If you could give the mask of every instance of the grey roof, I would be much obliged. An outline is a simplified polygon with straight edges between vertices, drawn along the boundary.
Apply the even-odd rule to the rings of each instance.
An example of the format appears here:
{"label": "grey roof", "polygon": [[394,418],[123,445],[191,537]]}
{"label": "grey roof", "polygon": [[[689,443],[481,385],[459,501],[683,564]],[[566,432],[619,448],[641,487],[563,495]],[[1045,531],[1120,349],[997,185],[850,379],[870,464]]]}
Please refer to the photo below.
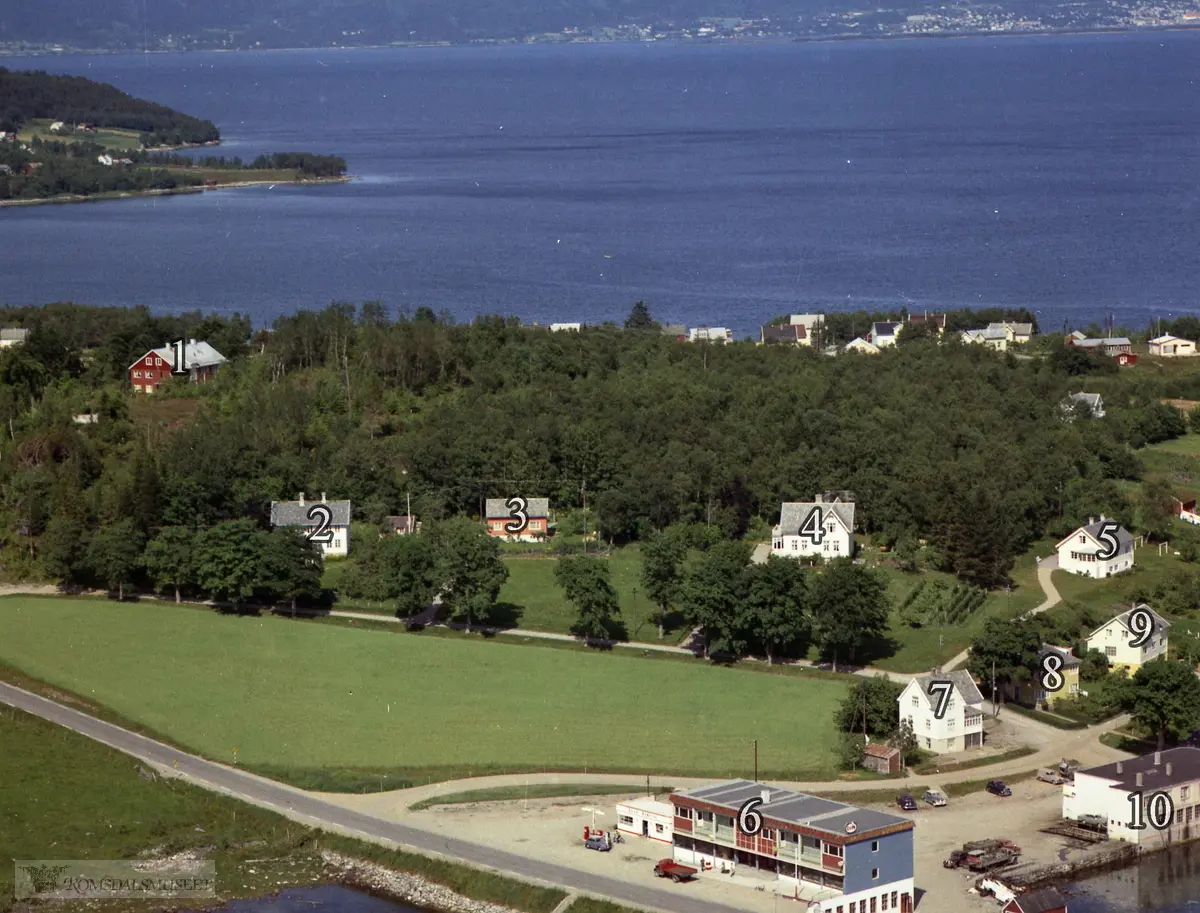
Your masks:
{"label": "grey roof", "polygon": [[300,501],[271,501],[270,520],[272,526],[309,526],[315,522],[309,516],[309,512],[315,504],[325,504],[331,511],[330,524],[336,526],[349,526],[351,514],[351,502],[347,500],[326,501],[315,499],[306,499],[302,505]]}
{"label": "grey roof", "polygon": [[[1076,776],[1083,774],[1113,781],[1118,785],[1114,787],[1128,791],[1143,789],[1147,795],[1152,791],[1200,780],[1200,748],[1183,746],[1159,752],[1150,753],[1137,758],[1112,763],[1077,771]],[[1140,772],[1143,776],[1143,784],[1138,788],[1136,776]],[[1166,763],[1172,764],[1172,773],[1168,778],[1166,771]],[[1122,764],[1122,770],[1118,774],[1117,763]]]}
{"label": "grey roof", "polygon": [[989,324],[988,328],[999,328],[1003,329],[1007,328],[1011,328],[1015,335],[1032,335],[1033,327],[1032,323],[1023,323],[1003,321],[1001,322],[994,322]]}
{"label": "grey roof", "polygon": [[28,335],[29,330],[25,328],[2,328],[0,331],[0,341],[24,342]]}
{"label": "grey roof", "polygon": [[416,521],[416,517],[412,515],[392,515],[384,517],[383,525],[394,531],[403,529],[409,532],[415,531]]}
{"label": "grey roof", "polygon": [[[185,366],[189,369],[204,367],[225,363],[227,359],[207,342],[202,340],[189,340],[184,347]],[[170,363],[174,356],[174,351],[170,343],[162,347],[154,349],[138,358],[129,368],[135,367],[148,354],[154,354],[162,358],[165,363]]]}
{"label": "grey roof", "polygon": [[965,330],[963,334],[967,336],[973,341],[977,339],[984,340],[1007,340],[1007,334],[1003,326],[989,326],[989,328]]}
{"label": "grey roof", "polygon": [[894,335],[902,324],[899,322],[888,322],[877,322],[872,324],[872,335]]}
{"label": "grey roof", "polygon": [[1128,346],[1132,344],[1130,339],[1126,337],[1118,337],[1088,338],[1086,337],[1078,340],[1073,344],[1077,347],[1088,348],[1103,346]]}
{"label": "grey roof", "polygon": [[[506,519],[512,517],[512,512],[507,505],[508,498],[488,498],[486,502],[486,519]],[[535,517],[544,518],[549,517],[548,498],[528,498],[525,512],[528,517]]]}
{"label": "grey roof", "polygon": [[965,704],[978,704],[983,702],[983,696],[968,672],[964,670],[954,670],[954,671],[917,676],[912,680],[918,684],[928,703],[933,700],[930,689],[934,682],[951,681],[962,696]]}
{"label": "grey roof", "polygon": [[1044,656],[1050,654],[1057,655],[1062,660],[1064,669],[1079,666],[1081,661],[1076,657],[1070,649],[1049,644],[1043,644],[1038,656]]}
{"label": "grey roof", "polygon": [[837,515],[850,532],[854,532],[854,523],[855,505],[853,501],[839,499],[832,500],[824,500],[809,502],[783,502],[781,508],[781,518],[774,535],[797,535],[801,527],[812,511],[818,507]]}
{"label": "grey roof", "polygon": [[683,324],[662,324],[661,329],[662,335],[681,336],[685,336],[687,333],[687,327]]}
{"label": "grey roof", "polygon": [[807,338],[806,327],[802,324],[788,324],[786,325],[768,325],[761,327],[761,337],[764,342],[794,342]]}
{"label": "grey roof", "polygon": [[1129,624],[1130,617],[1135,610],[1144,609],[1150,614],[1155,628],[1152,633],[1156,634],[1170,627],[1171,623],[1165,619],[1148,605],[1144,603],[1136,603],[1130,606],[1118,605],[1118,608],[1125,609],[1120,614],[1102,624],[1088,636],[1093,636],[1115,620],[1132,634],[1133,632]]}
{"label": "grey roof", "polygon": [[[1081,527],[1064,538],[1057,543],[1056,549],[1082,531],[1098,541],[1102,527],[1107,523],[1117,522],[1109,518],[1100,517],[1100,519]],[[1118,552],[1123,551],[1126,546],[1133,546],[1133,537],[1124,527],[1118,524],[1115,534],[1118,541]]]}
{"label": "grey roof", "polygon": [[913,825],[909,819],[828,799],[776,788],[760,783],[743,780],[732,780],[673,794],[674,796],[690,798],[722,807],[732,816],[736,815],[743,803],[752,798],[760,797],[764,791],[770,791],[769,800],[756,808],[764,817],[845,838],[849,837],[845,827],[852,822],[856,825],[853,835],[855,843],[860,838],[869,838],[872,832],[898,825]]}

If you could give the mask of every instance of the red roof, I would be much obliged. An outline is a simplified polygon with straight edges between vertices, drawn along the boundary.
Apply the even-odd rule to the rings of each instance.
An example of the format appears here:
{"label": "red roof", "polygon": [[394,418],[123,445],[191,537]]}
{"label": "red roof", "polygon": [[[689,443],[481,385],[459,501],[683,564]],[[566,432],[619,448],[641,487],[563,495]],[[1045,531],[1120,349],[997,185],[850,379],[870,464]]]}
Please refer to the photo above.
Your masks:
{"label": "red roof", "polygon": [[868,743],[865,747],[864,754],[883,759],[889,759],[900,754],[899,749],[878,743]]}

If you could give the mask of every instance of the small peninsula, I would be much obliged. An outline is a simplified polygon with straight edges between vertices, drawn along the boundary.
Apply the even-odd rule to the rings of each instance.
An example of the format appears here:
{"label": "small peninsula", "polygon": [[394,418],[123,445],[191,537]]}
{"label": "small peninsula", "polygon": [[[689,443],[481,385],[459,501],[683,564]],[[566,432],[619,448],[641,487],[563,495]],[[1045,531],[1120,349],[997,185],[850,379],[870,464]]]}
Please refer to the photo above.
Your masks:
{"label": "small peninsula", "polygon": [[132,97],[110,85],[79,77],[58,76],[39,71],[11,71],[0,67],[0,206],[55,202],[75,202],[140,195],[197,192],[209,189],[260,184],[341,182],[348,180],[345,161],[341,157],[303,152],[284,152],[260,156],[248,163],[238,158],[186,156],[177,150],[220,144],[220,130],[210,121],[184,114],[162,105]]}

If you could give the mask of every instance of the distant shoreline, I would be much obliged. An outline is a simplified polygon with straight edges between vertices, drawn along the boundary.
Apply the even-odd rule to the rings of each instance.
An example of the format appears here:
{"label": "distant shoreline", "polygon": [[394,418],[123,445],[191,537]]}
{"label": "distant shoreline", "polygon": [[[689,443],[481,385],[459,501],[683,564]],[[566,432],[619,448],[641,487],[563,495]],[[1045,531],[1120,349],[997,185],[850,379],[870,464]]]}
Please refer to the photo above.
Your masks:
{"label": "distant shoreline", "polygon": [[[499,38],[468,41],[424,41],[377,44],[264,48],[213,48],[140,50],[103,48],[99,49],[70,48],[15,52],[0,49],[0,58],[24,58],[62,56],[178,55],[196,53],[293,53],[303,51],[399,50],[426,48],[445,48],[598,45],[633,44],[693,45],[719,46],[724,45],[836,43],[852,42],[998,38],[1029,38],[1072,35],[1129,35],[1168,32],[1190,32],[1200,30],[1200,21],[1170,25],[1045,29],[1026,31],[974,31],[871,35],[847,33],[834,35],[788,35],[653,39],[620,38],[598,41],[531,41],[518,38]],[[154,151],[220,144],[215,142],[175,147],[157,147]]]}
{"label": "distant shoreline", "polygon": [[149,197],[194,194],[230,188],[240,188],[271,185],[302,186],[323,184],[346,183],[354,178],[350,175],[335,177],[299,179],[292,180],[270,179],[232,182],[210,186],[192,186],[172,188],[151,189],[142,191],[118,191],[88,195],[76,194],[65,194],[53,197],[15,200],[0,200],[0,207],[97,202]]}

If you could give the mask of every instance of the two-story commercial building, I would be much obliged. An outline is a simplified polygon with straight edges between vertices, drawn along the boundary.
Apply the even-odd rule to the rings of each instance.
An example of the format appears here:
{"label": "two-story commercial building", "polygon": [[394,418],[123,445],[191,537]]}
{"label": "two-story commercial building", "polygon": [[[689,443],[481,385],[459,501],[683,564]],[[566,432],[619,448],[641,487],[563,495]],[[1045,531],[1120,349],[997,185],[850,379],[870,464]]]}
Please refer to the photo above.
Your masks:
{"label": "two-story commercial building", "polygon": [[[784,892],[809,903],[808,910],[826,913],[912,912],[914,903],[913,822],[907,818],[742,780],[734,780],[670,795],[674,810],[673,835],[675,860],[688,865],[750,871],[779,885]],[[739,822],[739,811],[748,800],[762,800],[752,811],[761,816],[760,829],[754,834],[744,832]]]}
{"label": "two-story commercial building", "polygon": [[[1063,785],[1063,818],[1077,819],[1084,815],[1097,815],[1108,821],[1108,838],[1136,844],[1165,841],[1169,843],[1182,842],[1200,836],[1200,747],[1177,747],[1136,758],[1076,771],[1073,782]],[[1170,801],[1156,797],[1164,792]]]}
{"label": "two-story commercial building", "polygon": [[1134,565],[1134,537],[1123,527],[1102,515],[1098,518],[1089,518],[1089,522],[1061,540],[1056,546],[1059,569],[1073,573],[1099,578],[1108,577],[1129,569]]}
{"label": "two-story commercial building", "polygon": [[935,753],[948,753],[983,747],[983,697],[969,673],[964,670],[918,676],[908,682],[898,699],[898,717],[901,722],[908,720],[919,746]]}
{"label": "two-story commercial building", "polygon": [[780,523],[773,528],[772,553],[784,557],[819,557],[823,559],[853,556],[855,503],[836,494],[829,496],[817,494],[812,502],[783,502]]}
{"label": "two-story commercial building", "polygon": [[[1168,647],[1168,630],[1171,624],[1143,602],[1130,605],[1120,605],[1122,612],[1091,633],[1086,639],[1087,647],[1104,653],[1108,659],[1110,669],[1124,669],[1132,676],[1143,664],[1166,654]],[[1146,621],[1139,620],[1137,626],[1132,623],[1133,614],[1143,612],[1153,627],[1146,637]]]}

